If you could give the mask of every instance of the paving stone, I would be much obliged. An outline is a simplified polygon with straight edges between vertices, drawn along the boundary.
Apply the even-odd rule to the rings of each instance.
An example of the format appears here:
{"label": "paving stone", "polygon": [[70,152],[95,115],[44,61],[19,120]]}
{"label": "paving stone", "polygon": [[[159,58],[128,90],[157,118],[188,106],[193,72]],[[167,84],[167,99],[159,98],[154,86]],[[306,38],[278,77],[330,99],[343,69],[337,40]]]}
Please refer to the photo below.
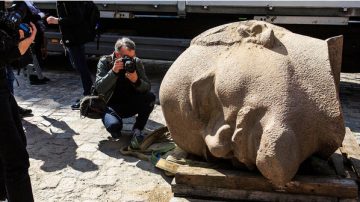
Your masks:
{"label": "paving stone", "polygon": [[45,120],[41,122],[41,124],[47,127],[51,125],[51,122]]}
{"label": "paving stone", "polygon": [[105,166],[108,167],[116,167],[120,166],[124,163],[124,159],[109,159],[111,160],[107,161]]}
{"label": "paving stone", "polygon": [[42,181],[40,185],[39,184],[39,189],[52,189],[57,187],[59,183],[62,178],[61,176],[49,176],[46,180]]}
{"label": "paving stone", "polygon": [[96,151],[94,155],[93,154],[92,159],[96,160],[95,159],[105,160],[109,159],[109,156],[99,151]]}
{"label": "paving stone", "polygon": [[80,174],[78,178],[81,180],[85,180],[92,179],[98,176],[99,171],[92,171],[88,172],[85,172],[81,174]]}
{"label": "paving stone", "polygon": [[91,144],[87,143],[82,145],[78,148],[79,153],[80,152],[96,152],[98,148],[98,145],[96,144]]}
{"label": "paving stone", "polygon": [[123,201],[121,200],[123,195],[121,191],[117,190],[112,190],[106,194],[109,196],[109,200],[112,201]]}
{"label": "paving stone", "polygon": [[92,180],[92,181],[94,185],[105,186],[111,186],[115,185],[115,184],[118,179],[114,178],[114,176],[97,176],[97,177]]}
{"label": "paving stone", "polygon": [[83,198],[94,199],[98,199],[103,193],[104,195],[104,192],[102,188],[96,187],[90,187],[92,188],[88,188],[84,190],[81,196]]}
{"label": "paving stone", "polygon": [[57,185],[57,190],[58,190],[64,193],[72,192],[75,186],[76,180],[75,178],[62,178],[58,186]]}
{"label": "paving stone", "polygon": [[119,167],[110,167],[106,169],[105,174],[107,176],[118,176],[122,171],[123,170]]}
{"label": "paving stone", "polygon": [[26,100],[26,102],[37,102],[43,99],[44,98],[33,98]]}

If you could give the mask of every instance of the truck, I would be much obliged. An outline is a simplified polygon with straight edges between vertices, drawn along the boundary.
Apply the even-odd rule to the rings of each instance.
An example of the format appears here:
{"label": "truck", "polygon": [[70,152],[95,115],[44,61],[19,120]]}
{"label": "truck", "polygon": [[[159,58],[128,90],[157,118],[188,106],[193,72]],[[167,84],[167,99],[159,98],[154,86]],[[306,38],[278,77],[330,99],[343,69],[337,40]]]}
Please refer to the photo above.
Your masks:
{"label": "truck", "polygon": [[[293,32],[318,38],[323,39],[338,35],[343,35],[344,39],[342,71],[353,72],[359,71],[360,57],[360,40],[359,36],[360,30],[360,1],[241,1],[191,1],[187,0],[169,1],[94,1],[100,12],[100,27],[101,33],[95,41],[86,44],[86,53],[90,55],[102,55],[112,53],[115,41],[119,38],[125,36],[129,37],[137,43],[137,53],[139,57],[148,59],[173,61],[189,46],[191,39],[208,29],[223,24],[238,21],[256,19],[279,25]],[[60,43],[61,35],[57,26],[49,26],[46,32],[48,43],[48,50],[52,52],[65,52]],[[48,2],[40,1],[35,4],[43,11],[52,15],[56,15],[56,2],[52,1]]]}

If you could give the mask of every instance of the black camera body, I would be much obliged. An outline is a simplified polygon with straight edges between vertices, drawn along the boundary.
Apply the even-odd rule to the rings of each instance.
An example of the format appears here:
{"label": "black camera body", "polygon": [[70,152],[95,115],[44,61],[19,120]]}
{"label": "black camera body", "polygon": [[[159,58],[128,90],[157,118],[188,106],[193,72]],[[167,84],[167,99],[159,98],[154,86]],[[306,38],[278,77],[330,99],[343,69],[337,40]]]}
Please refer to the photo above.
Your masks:
{"label": "black camera body", "polygon": [[8,9],[9,15],[9,16],[8,20],[12,23],[17,25],[19,29],[23,31],[25,35],[25,39],[31,35],[30,22],[32,22],[36,25],[37,29],[41,28],[39,20],[40,21],[44,16],[45,18],[45,14],[31,4],[27,2],[21,1],[15,1],[13,5]]}
{"label": "black camera body", "polygon": [[30,24],[30,22],[36,23],[39,20],[41,20],[41,16],[40,15],[41,11],[37,9],[37,8],[26,2],[22,1],[16,1],[8,10],[9,12],[13,12],[20,16],[21,16],[22,22],[23,23]]}
{"label": "black camera body", "polygon": [[0,23],[0,28],[2,29],[9,34],[14,35],[18,35],[18,32],[19,26],[21,22],[21,16],[15,15],[12,13],[3,12],[1,15],[0,19],[1,25]]}
{"label": "black camera body", "polygon": [[127,72],[132,73],[136,71],[136,67],[135,60],[132,58],[128,56],[123,56],[125,57],[122,57],[121,61],[123,62],[124,66],[124,70]]}
{"label": "black camera body", "polygon": [[23,2],[16,4],[9,8],[7,13],[3,16],[3,19],[1,19],[2,24],[3,23],[5,30],[15,36],[18,35],[18,31],[19,29],[23,31],[24,33],[25,38],[29,37],[31,34],[31,30],[29,24],[30,21],[29,18],[26,18],[27,14],[27,11],[26,4]]}
{"label": "black camera body", "polygon": [[31,35],[31,30],[29,25],[25,23],[21,23],[19,26],[19,29],[23,31],[24,33],[24,37],[27,38]]}

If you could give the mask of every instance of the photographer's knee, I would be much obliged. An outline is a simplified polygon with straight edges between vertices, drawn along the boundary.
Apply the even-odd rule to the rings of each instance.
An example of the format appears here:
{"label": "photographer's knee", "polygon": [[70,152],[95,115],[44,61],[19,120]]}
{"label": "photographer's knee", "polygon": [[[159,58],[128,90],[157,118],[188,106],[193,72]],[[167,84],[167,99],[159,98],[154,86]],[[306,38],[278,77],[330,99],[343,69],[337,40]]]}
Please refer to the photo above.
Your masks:
{"label": "photographer's knee", "polygon": [[105,114],[105,115],[102,121],[106,129],[109,133],[119,132],[121,131],[123,126],[122,121],[117,118],[111,114]]}
{"label": "photographer's knee", "polygon": [[113,122],[115,123],[111,123],[105,126],[107,131],[110,133],[116,133],[121,132],[122,128],[122,123],[120,122]]}

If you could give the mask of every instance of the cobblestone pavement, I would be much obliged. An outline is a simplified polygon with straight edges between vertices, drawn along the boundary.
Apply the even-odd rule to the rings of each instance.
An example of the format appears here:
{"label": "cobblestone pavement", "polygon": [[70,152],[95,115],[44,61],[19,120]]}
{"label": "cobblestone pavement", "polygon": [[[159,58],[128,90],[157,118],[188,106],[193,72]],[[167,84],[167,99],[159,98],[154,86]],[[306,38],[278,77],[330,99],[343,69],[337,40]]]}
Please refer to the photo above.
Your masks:
{"label": "cobblestone pavement", "polygon": [[342,73],[341,75],[340,92],[340,98],[345,119],[345,124],[347,128],[348,126],[356,137],[359,144],[360,142],[360,73]]}
{"label": "cobblestone pavement", "polygon": [[[30,171],[35,201],[161,201],[168,201],[171,197],[170,183],[171,179],[163,175],[161,171],[154,168],[151,163],[126,156],[121,155],[119,151],[120,147],[129,144],[130,136],[125,136],[118,141],[109,140],[109,135],[104,128],[100,120],[81,119],[78,111],[72,111],[69,106],[82,95],[81,84],[78,75],[70,72],[52,72],[44,74],[52,80],[48,85],[30,86],[23,76],[18,77],[20,87],[15,87],[16,98],[20,106],[32,108],[34,116],[25,118],[23,122],[28,141],[28,150],[31,164]],[[164,125],[159,104],[157,105],[150,118],[146,127],[149,131]],[[124,120],[124,129],[130,132],[134,118]],[[160,80],[152,77],[153,92],[158,92]]]}
{"label": "cobblestone pavement", "polygon": [[[16,99],[22,107],[31,107],[35,116],[24,118],[23,123],[26,130],[31,167],[30,172],[36,202],[38,201],[169,201],[171,197],[170,183],[171,179],[163,175],[161,171],[154,168],[149,162],[141,161],[135,158],[124,156],[119,153],[119,148],[129,143],[129,136],[125,136],[118,141],[109,140],[109,135],[104,128],[100,120],[81,119],[78,111],[71,111],[70,106],[81,94],[81,84],[78,76],[71,72],[48,72],[44,74],[52,80],[49,84],[40,86],[30,86],[22,76],[18,77],[20,87],[15,87]],[[351,129],[360,141],[360,74],[342,74],[341,79],[340,96],[347,126]],[[159,104],[157,105],[147,125],[149,131],[162,126],[164,122]],[[161,77],[150,77],[153,85],[153,91],[158,95]],[[124,128],[130,131],[134,118],[124,120]]]}

